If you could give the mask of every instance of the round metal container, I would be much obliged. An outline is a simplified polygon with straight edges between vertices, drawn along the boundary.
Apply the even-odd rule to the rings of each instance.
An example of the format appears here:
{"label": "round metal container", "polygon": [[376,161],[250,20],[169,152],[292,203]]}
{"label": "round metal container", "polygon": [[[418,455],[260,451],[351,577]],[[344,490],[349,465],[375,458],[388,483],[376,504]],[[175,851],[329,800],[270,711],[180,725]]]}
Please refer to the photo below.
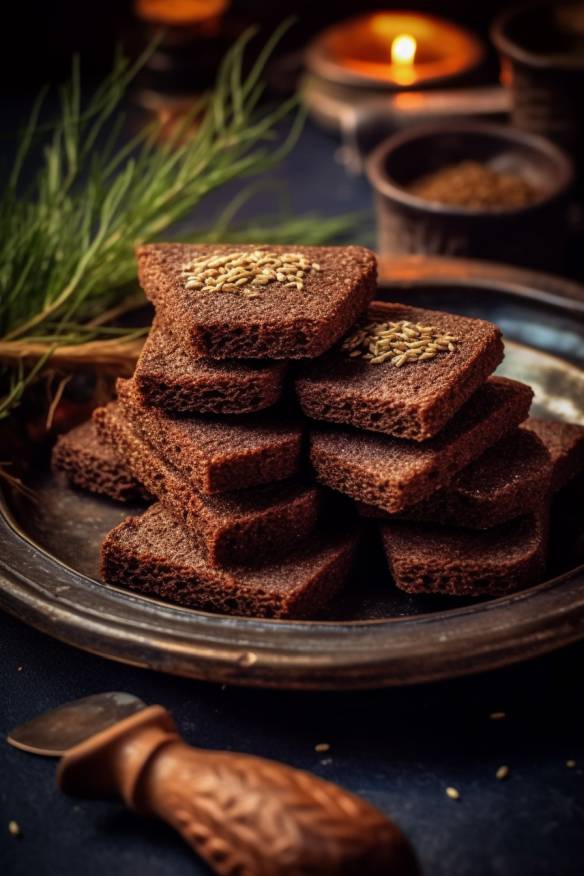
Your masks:
{"label": "round metal container", "polygon": [[[388,139],[372,153],[366,168],[376,196],[379,250],[382,255],[424,254],[453,256],[491,260],[549,270],[560,268],[565,249],[568,195],[573,179],[572,163],[562,151],[542,138],[505,127],[478,122],[425,125],[409,129]],[[540,192],[538,198],[527,206],[510,209],[478,209],[431,201],[414,194],[409,190],[414,181],[425,175],[466,160],[478,161],[496,170],[521,176]]]}
{"label": "round metal container", "polygon": [[584,2],[558,2],[554,0],[538,0],[507,10],[496,19],[492,28],[492,39],[501,57],[504,82],[510,86],[512,97],[512,122],[520,129],[545,136],[568,151],[581,171],[584,166]]}

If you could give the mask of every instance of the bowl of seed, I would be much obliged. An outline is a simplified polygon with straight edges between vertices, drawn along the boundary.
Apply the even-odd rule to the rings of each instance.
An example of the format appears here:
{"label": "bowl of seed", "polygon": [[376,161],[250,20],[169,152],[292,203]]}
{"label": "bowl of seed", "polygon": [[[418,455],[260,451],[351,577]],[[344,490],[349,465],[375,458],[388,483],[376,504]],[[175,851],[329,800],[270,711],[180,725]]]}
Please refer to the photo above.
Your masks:
{"label": "bowl of seed", "polygon": [[547,270],[561,270],[567,235],[567,212],[574,174],[571,160],[564,152],[544,138],[507,127],[479,122],[465,122],[416,126],[392,136],[376,149],[368,161],[368,175],[375,192],[378,226],[379,249],[382,255],[427,254],[492,260]]}

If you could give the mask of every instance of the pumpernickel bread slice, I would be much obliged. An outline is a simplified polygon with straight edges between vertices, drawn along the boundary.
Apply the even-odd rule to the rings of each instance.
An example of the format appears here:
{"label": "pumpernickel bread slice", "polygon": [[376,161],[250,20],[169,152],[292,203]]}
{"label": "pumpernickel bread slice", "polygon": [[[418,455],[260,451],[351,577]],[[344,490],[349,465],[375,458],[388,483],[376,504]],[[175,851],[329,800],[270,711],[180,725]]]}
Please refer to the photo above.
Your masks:
{"label": "pumpernickel bread slice", "polygon": [[438,436],[424,443],[410,442],[371,433],[335,428],[315,428],[310,435],[310,459],[318,481],[357,500],[395,514],[428,497],[439,488],[449,483],[455,475],[495,443],[515,429],[527,417],[533,394],[531,388],[524,384],[504,378],[495,377],[487,381],[471,398]]}
{"label": "pumpernickel bread slice", "polygon": [[359,512],[362,516],[387,519],[399,519],[448,525],[474,529],[487,529],[531,512],[533,508],[542,504],[549,491],[552,465],[549,453],[537,436],[525,428],[521,427],[495,445],[455,476],[448,486],[438,490],[425,500],[407,508],[396,515],[390,515],[371,506],[359,504]]}
{"label": "pumpernickel bread slice", "polygon": [[99,440],[94,424],[91,419],[58,438],[52,452],[51,463],[53,470],[63,472],[71,484],[89,492],[110,497],[116,501],[125,502],[145,500],[149,496],[139,480],[135,478],[122,460],[110,447]]}
{"label": "pumpernickel bread slice", "polygon": [[285,363],[228,360],[222,361],[197,357],[182,344],[160,320],[155,321],[141,353],[134,374],[134,378],[145,404],[163,408],[169,411],[211,414],[240,414],[251,413],[265,409],[276,403],[281,397],[283,380],[286,369]]}
{"label": "pumpernickel bread slice", "polygon": [[546,506],[532,514],[484,531],[465,530],[431,525],[396,522],[381,526],[383,545],[390,570],[397,587],[409,593],[437,593],[460,596],[501,595],[538,582],[542,578],[545,567],[549,514]]}
{"label": "pumpernickel bread slice", "polygon": [[140,518],[130,517],[107,535],[101,548],[101,574],[106,583],[157,597],[200,610],[237,615],[277,618],[310,618],[319,614],[342,587],[350,569],[356,538],[352,533],[316,533],[308,542],[286,557],[259,568],[237,567],[223,569],[210,565],[186,530],[157,502]]}
{"label": "pumpernickel bread slice", "polygon": [[543,443],[551,456],[552,468],[551,488],[553,492],[558,491],[574,478],[584,473],[584,426],[562,421],[543,420],[538,418],[530,417],[525,424],[525,428],[531,430]]}
{"label": "pumpernickel bread slice", "polygon": [[302,434],[300,426],[272,413],[261,413],[244,417],[219,418],[173,415],[160,409],[146,406],[133,380],[117,380],[118,397],[126,416],[140,431],[164,459],[171,463],[201,493],[210,494],[234,491],[286,479],[297,473],[300,466]]}
{"label": "pumpernickel bread slice", "polygon": [[393,303],[373,302],[363,319],[336,348],[315,362],[307,363],[294,385],[304,414],[314,419],[333,422],[416,441],[424,441],[436,435],[495,369],[504,357],[500,330],[490,322]]}
{"label": "pumpernickel bread slice", "polygon": [[93,412],[100,440],[108,443],[132,473],[165,508],[190,531],[199,548],[211,565],[223,565],[243,563],[256,565],[278,552],[284,553],[305,539],[316,526],[319,507],[319,496],[317,488],[287,481],[232,493],[204,496],[193,488],[191,484],[146,441],[143,435],[125,419],[119,403],[114,402]]}
{"label": "pumpernickel bread slice", "polygon": [[166,323],[172,322],[185,345],[193,348],[198,355],[219,359],[294,359],[318,356],[330,348],[361,315],[374,294],[376,283],[376,259],[372,252],[360,246],[335,247],[230,245],[148,244],[137,250],[140,283]]}

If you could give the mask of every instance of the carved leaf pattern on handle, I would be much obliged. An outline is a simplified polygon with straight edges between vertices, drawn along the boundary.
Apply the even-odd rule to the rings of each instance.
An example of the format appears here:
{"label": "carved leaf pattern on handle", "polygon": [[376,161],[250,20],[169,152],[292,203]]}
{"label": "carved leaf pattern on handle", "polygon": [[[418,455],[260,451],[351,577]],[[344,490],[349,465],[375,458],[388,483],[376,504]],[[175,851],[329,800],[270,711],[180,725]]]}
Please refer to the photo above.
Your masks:
{"label": "carved leaf pattern on handle", "polygon": [[221,752],[198,751],[180,742],[173,742],[162,749],[146,768],[140,782],[140,809],[159,816],[174,826],[197,853],[221,876],[322,876],[327,873],[348,876],[413,876],[418,870],[411,848],[400,831],[370,804],[336,786],[301,771],[255,757]]}

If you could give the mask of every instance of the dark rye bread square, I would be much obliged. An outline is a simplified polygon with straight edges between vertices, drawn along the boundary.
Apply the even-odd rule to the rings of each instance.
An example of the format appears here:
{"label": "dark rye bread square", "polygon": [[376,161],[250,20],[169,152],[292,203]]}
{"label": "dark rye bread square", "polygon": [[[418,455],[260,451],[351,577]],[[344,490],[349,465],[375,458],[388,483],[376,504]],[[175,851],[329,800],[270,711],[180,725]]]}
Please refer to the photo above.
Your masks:
{"label": "dark rye bread square", "polygon": [[[140,284],[166,323],[171,322],[187,347],[191,345],[198,355],[221,359],[294,359],[318,356],[330,348],[350,327],[363,312],[374,294],[376,285],[376,259],[372,252],[360,246],[327,247],[289,246],[150,244],[138,248],[137,255]],[[320,268],[307,270],[301,289],[276,281],[260,287],[257,297],[249,298],[238,292],[211,292],[188,288],[184,270],[194,258],[233,253],[250,253],[259,249],[274,255],[298,253]],[[241,291],[251,291],[244,284]]]}
{"label": "dark rye bread square", "polygon": [[533,394],[527,385],[505,378],[495,377],[488,380],[465,404],[438,436],[424,443],[411,442],[376,434],[332,427],[317,427],[310,434],[310,459],[318,481],[357,500],[391,513],[398,512],[428,497],[439,488],[449,483],[455,475],[490,447],[512,431],[527,417]]}
{"label": "dark rye bread square", "polygon": [[52,451],[51,463],[53,470],[65,473],[70,483],[82,489],[93,493],[107,496],[119,502],[141,501],[147,498],[147,492],[112,448],[100,441],[92,420],[88,420],[57,439]]}
{"label": "dark rye bread square", "polygon": [[529,417],[524,426],[535,434],[543,443],[550,454],[552,466],[551,487],[553,492],[560,490],[572,479],[584,473],[584,426],[562,421],[543,420],[538,418]]}
{"label": "dark rye bread square", "polygon": [[437,593],[460,596],[501,595],[538,582],[544,575],[548,533],[548,507],[543,507],[532,514],[487,530],[475,531],[412,523],[396,522],[381,526],[382,541],[390,571],[398,588],[409,593]]}
{"label": "dark rye bread square", "polygon": [[100,439],[108,443],[123,460],[131,472],[166,509],[190,531],[199,548],[211,565],[246,563],[256,565],[277,552],[285,552],[306,538],[316,526],[319,508],[319,496],[316,488],[287,481],[247,490],[204,497],[169,463],[144,438],[125,418],[118,402],[114,402],[94,412],[94,418]]}
{"label": "dark rye bread square", "polygon": [[197,357],[180,342],[160,320],[155,320],[138,360],[134,374],[134,378],[145,404],[160,407],[170,411],[218,414],[242,414],[255,412],[274,405],[281,397],[283,380],[286,369],[285,363],[229,360],[223,361]]}
{"label": "dark rye bread square", "polygon": [[210,417],[173,415],[160,409],[145,406],[134,380],[118,380],[117,387],[119,400],[127,417],[161,455],[184,475],[199,492],[206,494],[229,492],[285,479],[297,473],[300,467],[302,432],[298,424],[284,421],[282,417],[269,413],[219,419]]}
{"label": "dark rye bread square", "polygon": [[532,509],[542,504],[549,491],[552,465],[549,453],[537,436],[526,428],[520,427],[484,453],[476,460],[457,474],[446,488],[438,490],[422,502],[406,508],[397,515],[389,515],[371,506],[360,504],[359,513],[365,517],[426,522],[475,529],[486,529],[530,513]]}
{"label": "dark rye bread square", "polygon": [[316,534],[292,554],[259,568],[241,566],[223,569],[210,565],[186,530],[159,504],[155,504],[140,518],[128,518],[106,536],[101,548],[101,575],[106,583],[160,598],[199,610],[236,615],[273,618],[310,618],[318,615],[341,588],[350,570],[356,539],[354,535],[340,532]]}
{"label": "dark rye bread square", "polygon": [[503,358],[503,346],[500,330],[491,323],[476,319],[406,306],[402,304],[374,302],[369,308],[363,322],[407,322],[431,327],[441,334],[449,334],[458,338],[453,351],[445,351],[428,360],[410,360],[398,367],[389,360],[375,364],[360,357],[352,358],[351,353],[340,345],[317,361],[306,364],[294,385],[304,414],[314,419],[339,423],[417,441],[427,440],[439,432],[462,405],[496,368]]}

